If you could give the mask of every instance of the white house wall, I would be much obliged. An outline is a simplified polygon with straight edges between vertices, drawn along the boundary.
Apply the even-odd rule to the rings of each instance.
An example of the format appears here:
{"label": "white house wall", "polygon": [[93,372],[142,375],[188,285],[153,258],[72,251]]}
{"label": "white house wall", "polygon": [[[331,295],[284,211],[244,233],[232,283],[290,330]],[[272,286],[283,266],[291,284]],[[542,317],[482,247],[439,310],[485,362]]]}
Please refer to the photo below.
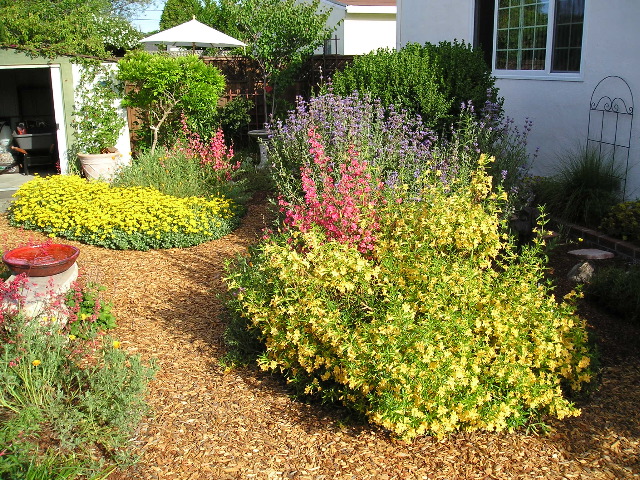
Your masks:
{"label": "white house wall", "polygon": [[[496,83],[505,102],[506,113],[521,125],[528,116],[534,123],[529,139],[530,152],[540,149],[532,168],[532,173],[538,175],[552,174],[559,162],[558,155],[586,144],[589,121],[589,104],[593,90],[603,78],[609,76],[621,76],[629,85],[636,104],[640,103],[640,64],[637,60],[640,41],[640,30],[637,23],[640,18],[640,0],[618,0],[611,2],[596,0],[586,0],[582,73],[571,81],[563,80],[510,78],[498,78]],[[469,15],[469,7],[473,10],[474,0],[450,0],[443,2],[432,0],[399,0],[399,44],[418,42],[463,39],[469,42],[473,40],[473,14]],[[627,198],[640,198],[640,114],[636,114],[633,123],[627,180]],[[623,127],[621,133],[628,136]]]}
{"label": "white house wall", "polygon": [[398,32],[397,39],[399,47],[415,42],[422,44],[426,42],[435,43],[444,40],[463,39],[467,40],[473,38],[474,1],[466,0],[397,0],[398,22]]}
{"label": "white house wall", "polygon": [[[328,26],[335,29],[332,35],[332,38],[337,38],[337,52],[336,49],[336,41],[332,42],[330,54],[335,54],[344,55],[344,40],[345,36],[344,19],[346,15],[346,10],[344,7],[333,4],[323,4],[324,8],[332,8],[327,22]],[[315,53],[318,54],[323,54],[323,48],[318,48]]]}
{"label": "white house wall", "polygon": [[[327,23],[329,27],[335,28],[332,38],[330,54],[349,55],[362,55],[381,48],[396,49],[396,7],[388,6],[359,6],[339,4],[329,0],[324,0],[321,4],[321,10],[332,9]],[[318,48],[315,53],[320,55],[324,52],[322,48]]]}
{"label": "white house wall", "polygon": [[395,49],[396,39],[396,18],[395,14],[348,14],[344,21],[344,55],[358,55],[365,54],[380,48],[386,48]]}

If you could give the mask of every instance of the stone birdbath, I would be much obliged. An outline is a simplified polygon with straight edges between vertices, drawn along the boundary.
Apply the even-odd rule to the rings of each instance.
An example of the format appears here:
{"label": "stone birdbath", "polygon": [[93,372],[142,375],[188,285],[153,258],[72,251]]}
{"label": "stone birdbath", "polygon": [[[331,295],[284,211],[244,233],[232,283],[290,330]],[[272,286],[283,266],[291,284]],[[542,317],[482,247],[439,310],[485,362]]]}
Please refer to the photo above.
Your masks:
{"label": "stone birdbath", "polygon": [[[19,274],[25,274],[28,278],[22,292],[24,299],[21,311],[28,316],[34,318],[46,311],[49,303],[57,296],[64,294],[69,290],[78,276],[78,269],[76,261],[80,253],[79,249],[71,245],[51,243],[47,244],[22,246],[8,251],[2,256],[2,260],[12,273],[6,283],[11,283]],[[67,313],[62,305],[54,312],[57,319],[61,322],[66,323]],[[4,302],[11,302],[11,300],[5,298]]]}

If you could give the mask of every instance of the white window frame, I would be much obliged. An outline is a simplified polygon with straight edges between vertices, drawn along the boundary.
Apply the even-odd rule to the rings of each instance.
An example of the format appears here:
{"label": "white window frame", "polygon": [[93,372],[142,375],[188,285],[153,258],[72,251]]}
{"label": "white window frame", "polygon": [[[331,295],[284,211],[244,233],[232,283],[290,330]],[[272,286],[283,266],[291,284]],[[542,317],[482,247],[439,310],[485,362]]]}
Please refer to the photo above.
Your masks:
{"label": "white window frame", "polygon": [[499,4],[499,0],[495,0],[494,13],[492,67],[493,74],[496,78],[513,79],[561,80],[566,81],[583,81],[584,77],[584,66],[586,38],[588,6],[590,0],[585,0],[581,55],[579,72],[555,72],[551,71],[554,36],[556,0],[549,0],[549,23],[547,26],[547,37],[545,55],[545,70],[516,70],[496,69],[497,43]]}

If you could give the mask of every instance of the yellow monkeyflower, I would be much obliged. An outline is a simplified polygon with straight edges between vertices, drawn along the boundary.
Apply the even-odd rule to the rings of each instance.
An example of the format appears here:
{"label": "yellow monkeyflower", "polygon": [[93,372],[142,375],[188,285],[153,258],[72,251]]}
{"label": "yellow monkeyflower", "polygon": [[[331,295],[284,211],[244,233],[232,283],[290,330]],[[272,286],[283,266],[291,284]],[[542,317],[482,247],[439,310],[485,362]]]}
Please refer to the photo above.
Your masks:
{"label": "yellow monkeyflower", "polygon": [[36,359],[37,360],[33,360],[32,363],[33,366],[37,366],[41,364],[41,361]]}

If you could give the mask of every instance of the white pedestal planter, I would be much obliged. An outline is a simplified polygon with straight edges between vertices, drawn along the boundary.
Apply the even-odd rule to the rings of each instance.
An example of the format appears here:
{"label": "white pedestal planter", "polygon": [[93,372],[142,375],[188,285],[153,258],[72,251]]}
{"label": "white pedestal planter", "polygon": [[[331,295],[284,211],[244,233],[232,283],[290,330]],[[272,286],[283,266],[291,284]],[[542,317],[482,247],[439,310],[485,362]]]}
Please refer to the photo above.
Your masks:
{"label": "white pedestal planter", "polygon": [[[57,323],[62,327],[67,323],[69,313],[63,304],[52,308],[51,305],[56,303],[57,298],[64,294],[71,289],[73,282],[78,278],[78,267],[75,261],[70,268],[61,273],[55,275],[40,277],[28,277],[25,285],[22,290],[21,295],[23,299],[22,307],[20,311],[28,318],[34,319],[40,317],[40,321],[44,321],[43,315],[45,314],[49,317],[55,317]],[[16,302],[5,298],[3,302],[8,302],[12,304],[17,308]],[[15,278],[14,274],[8,278],[6,282],[11,283]]]}
{"label": "white pedestal planter", "polygon": [[260,161],[256,168],[260,170],[265,169],[269,166],[268,159],[268,152],[266,144],[269,138],[270,134],[268,130],[264,129],[260,129],[258,130],[252,130],[248,132],[249,136],[254,139],[258,142],[260,157]]}

